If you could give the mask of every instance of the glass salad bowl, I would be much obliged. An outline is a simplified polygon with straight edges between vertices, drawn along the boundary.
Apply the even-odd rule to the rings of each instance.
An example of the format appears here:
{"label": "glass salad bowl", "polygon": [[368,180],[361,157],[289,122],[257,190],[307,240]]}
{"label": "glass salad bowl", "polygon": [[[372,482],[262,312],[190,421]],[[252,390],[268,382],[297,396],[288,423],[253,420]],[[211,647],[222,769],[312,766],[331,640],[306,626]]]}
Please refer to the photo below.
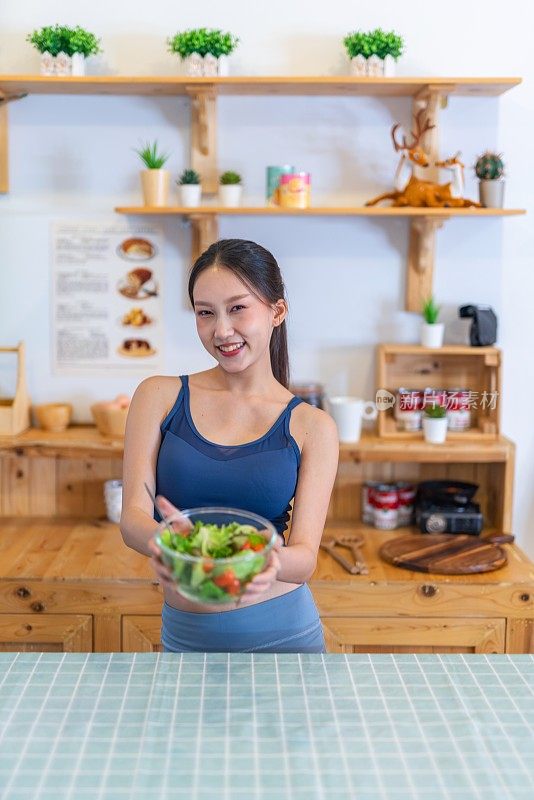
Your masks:
{"label": "glass salad bowl", "polygon": [[161,523],[155,535],[155,541],[161,552],[162,561],[171,569],[179,594],[192,601],[207,604],[220,604],[234,602],[243,594],[249,581],[266,567],[270,552],[278,535],[273,523],[258,515],[239,509],[220,507],[202,507],[179,511],[181,515],[187,517],[193,525],[193,529],[185,532],[170,530],[168,525]]}

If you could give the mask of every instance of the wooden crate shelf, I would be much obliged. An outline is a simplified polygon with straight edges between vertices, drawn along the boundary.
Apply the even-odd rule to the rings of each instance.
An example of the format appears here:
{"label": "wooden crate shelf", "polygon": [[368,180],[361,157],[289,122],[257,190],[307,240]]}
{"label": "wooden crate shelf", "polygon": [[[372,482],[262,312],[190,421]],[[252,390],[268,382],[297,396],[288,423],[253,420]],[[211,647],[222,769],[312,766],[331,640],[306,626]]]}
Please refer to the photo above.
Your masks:
{"label": "wooden crate shelf", "polygon": [[[395,395],[398,388],[417,389],[445,389],[464,388],[476,393],[473,397],[472,428],[466,431],[449,431],[446,437],[452,441],[475,443],[485,439],[497,439],[500,431],[501,351],[494,347],[476,347],[449,345],[434,349],[413,345],[382,344],[377,347],[376,389],[385,389]],[[407,432],[397,429],[393,407],[378,413],[378,433],[380,437],[410,441],[422,440],[422,431]]]}

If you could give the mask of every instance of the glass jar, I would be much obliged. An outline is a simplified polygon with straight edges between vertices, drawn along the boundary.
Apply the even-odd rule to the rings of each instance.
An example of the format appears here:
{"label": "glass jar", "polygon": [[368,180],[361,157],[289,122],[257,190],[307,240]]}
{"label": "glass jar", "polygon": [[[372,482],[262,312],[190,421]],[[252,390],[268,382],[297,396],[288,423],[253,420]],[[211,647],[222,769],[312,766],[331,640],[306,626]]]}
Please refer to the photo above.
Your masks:
{"label": "glass jar", "polygon": [[310,404],[311,405],[324,410],[324,385],[317,382],[304,382],[302,383],[294,384],[288,388],[295,396]]}

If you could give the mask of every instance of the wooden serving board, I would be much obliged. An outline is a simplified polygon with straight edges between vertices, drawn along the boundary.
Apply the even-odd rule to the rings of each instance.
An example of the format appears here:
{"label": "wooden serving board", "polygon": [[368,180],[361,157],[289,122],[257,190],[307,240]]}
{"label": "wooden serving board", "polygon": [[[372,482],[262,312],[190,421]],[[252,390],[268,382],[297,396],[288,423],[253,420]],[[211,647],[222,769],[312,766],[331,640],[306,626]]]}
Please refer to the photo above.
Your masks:
{"label": "wooden serving board", "polygon": [[400,536],[385,543],[379,550],[379,554],[384,560],[392,565],[415,571],[446,574],[466,574],[492,571],[507,564],[507,555],[498,543],[514,542],[514,536],[506,534],[496,534],[485,536],[458,534],[416,534],[407,536]]}

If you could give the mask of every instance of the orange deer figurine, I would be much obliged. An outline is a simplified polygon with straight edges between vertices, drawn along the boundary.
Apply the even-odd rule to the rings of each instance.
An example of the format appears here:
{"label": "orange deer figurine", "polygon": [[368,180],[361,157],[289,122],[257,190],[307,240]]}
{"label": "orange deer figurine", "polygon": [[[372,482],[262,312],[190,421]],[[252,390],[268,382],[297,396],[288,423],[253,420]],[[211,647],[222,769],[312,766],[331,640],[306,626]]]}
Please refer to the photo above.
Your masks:
{"label": "orange deer figurine", "polygon": [[[423,135],[435,126],[423,121],[424,110],[420,110],[415,120],[415,131],[411,132],[413,140],[410,144],[403,135],[402,145],[396,140],[396,132],[401,127],[398,123],[392,127],[391,134],[395,151],[402,153],[395,175],[395,191],[384,193],[367,202],[366,206],[372,206],[384,200],[389,199],[393,201],[393,206],[432,207],[480,207],[479,203],[458,196],[459,183],[456,179],[454,187],[451,183],[441,184],[416,178],[414,172],[416,166],[426,168],[429,164],[429,157],[420,144]],[[464,166],[458,161],[459,153],[455,156],[442,162],[435,162],[436,166],[440,166],[448,169],[459,169]],[[409,179],[405,184],[406,166],[410,172]],[[462,174],[457,173],[456,178]]]}

